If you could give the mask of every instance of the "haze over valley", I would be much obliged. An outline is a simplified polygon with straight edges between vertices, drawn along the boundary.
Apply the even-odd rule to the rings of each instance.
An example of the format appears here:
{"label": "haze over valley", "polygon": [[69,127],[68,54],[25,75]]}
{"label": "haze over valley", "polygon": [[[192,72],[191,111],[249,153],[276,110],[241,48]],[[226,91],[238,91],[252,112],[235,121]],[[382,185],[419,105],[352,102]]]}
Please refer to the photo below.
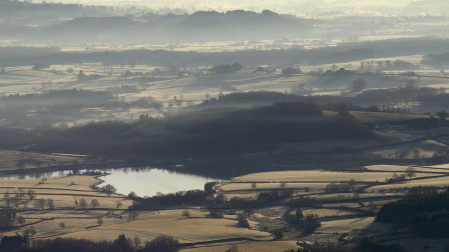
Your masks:
{"label": "haze over valley", "polygon": [[352,0],[288,1],[67,1],[55,2],[0,0],[0,247],[0,251],[437,251],[449,251],[448,213],[449,139],[449,36],[448,5],[441,0],[361,1]]}

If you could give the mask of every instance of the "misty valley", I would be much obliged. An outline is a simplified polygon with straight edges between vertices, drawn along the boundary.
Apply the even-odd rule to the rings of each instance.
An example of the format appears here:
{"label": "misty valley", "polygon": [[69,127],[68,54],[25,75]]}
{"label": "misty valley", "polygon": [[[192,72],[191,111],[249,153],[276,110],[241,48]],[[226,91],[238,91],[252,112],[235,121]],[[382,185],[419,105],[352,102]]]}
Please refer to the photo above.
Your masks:
{"label": "misty valley", "polygon": [[279,251],[284,252],[357,251],[449,251],[449,48],[447,4],[441,0],[359,1],[245,1],[199,2],[195,0],[183,1],[65,1],[60,2],[0,0],[0,251],[234,251]]}

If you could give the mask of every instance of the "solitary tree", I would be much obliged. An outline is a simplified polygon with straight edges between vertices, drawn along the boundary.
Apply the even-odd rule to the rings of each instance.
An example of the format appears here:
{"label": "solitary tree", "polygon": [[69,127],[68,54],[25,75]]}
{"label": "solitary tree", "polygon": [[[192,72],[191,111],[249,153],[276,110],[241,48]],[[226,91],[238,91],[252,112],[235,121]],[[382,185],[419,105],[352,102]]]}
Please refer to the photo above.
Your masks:
{"label": "solitary tree", "polygon": [[405,175],[409,177],[409,179],[410,179],[415,176],[416,176],[416,170],[414,168],[410,167],[408,167],[405,172],[407,174]]}
{"label": "solitary tree", "polygon": [[81,209],[85,209],[87,206],[88,205],[86,200],[83,198],[81,198],[79,202],[79,205]]}
{"label": "solitary tree", "polygon": [[102,191],[106,193],[108,197],[112,194],[116,192],[116,188],[112,185],[110,184],[108,184],[102,187],[101,188]]}
{"label": "solitary tree", "polygon": [[129,213],[128,218],[128,219],[133,220],[135,220],[137,218],[138,214],[138,212],[134,212],[136,211]]}
{"label": "solitary tree", "polygon": [[46,200],[44,199],[39,199],[34,202],[34,207],[35,205],[36,210],[39,209],[43,210],[43,209],[45,206]]}
{"label": "solitary tree", "polygon": [[25,197],[25,192],[23,188],[19,188],[17,194],[20,200]]}
{"label": "solitary tree", "polygon": [[116,208],[118,209],[123,205],[121,201],[116,201]]}
{"label": "solitary tree", "polygon": [[79,80],[83,80],[82,79],[86,78],[86,74],[84,74],[83,70],[80,70],[77,76],[78,81]]}
{"label": "solitary tree", "polygon": [[100,227],[103,223],[103,220],[100,216],[97,220],[97,223]]}
{"label": "solitary tree", "polygon": [[48,199],[47,200],[47,205],[49,209],[54,209],[55,207],[54,200],[50,198]]}
{"label": "solitary tree", "polygon": [[131,199],[135,199],[139,196],[133,191],[131,191],[128,195],[127,197]]}
{"label": "solitary tree", "polygon": [[63,229],[65,229],[65,224],[66,223],[62,222],[60,224],[59,222],[59,227]]}
{"label": "solitary tree", "polygon": [[247,219],[244,215],[239,214],[237,218],[238,222],[238,223],[241,227],[248,228],[250,227],[249,223]]}
{"label": "solitary tree", "polygon": [[27,194],[30,200],[33,200],[35,198],[36,194],[34,190],[31,189],[27,191]]}
{"label": "solitary tree", "polygon": [[254,214],[254,210],[250,208],[246,208],[245,210],[244,208],[244,213],[248,216],[246,217],[250,217]]}
{"label": "solitary tree", "polygon": [[189,213],[189,209],[188,211],[187,209],[183,211],[182,214],[183,217],[190,218],[191,216],[190,211]]}
{"label": "solitary tree", "polygon": [[100,205],[100,204],[97,199],[93,199],[92,198],[91,203],[92,208],[95,208]]}
{"label": "solitary tree", "polygon": [[283,189],[285,189],[287,186],[286,182],[281,182],[280,184],[280,188]]}

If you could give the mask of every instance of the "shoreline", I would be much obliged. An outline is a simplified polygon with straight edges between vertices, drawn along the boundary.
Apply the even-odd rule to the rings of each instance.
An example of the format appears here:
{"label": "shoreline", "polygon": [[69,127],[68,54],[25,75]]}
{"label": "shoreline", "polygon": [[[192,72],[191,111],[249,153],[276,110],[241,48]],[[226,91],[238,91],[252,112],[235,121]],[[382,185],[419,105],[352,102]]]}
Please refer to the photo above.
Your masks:
{"label": "shoreline", "polygon": [[15,175],[19,175],[39,173],[54,172],[68,170],[74,170],[105,169],[122,168],[130,166],[129,162],[121,161],[122,162],[104,163],[85,164],[81,164],[77,167],[69,166],[57,166],[33,168],[18,169],[2,170],[0,172],[0,177],[5,177]]}

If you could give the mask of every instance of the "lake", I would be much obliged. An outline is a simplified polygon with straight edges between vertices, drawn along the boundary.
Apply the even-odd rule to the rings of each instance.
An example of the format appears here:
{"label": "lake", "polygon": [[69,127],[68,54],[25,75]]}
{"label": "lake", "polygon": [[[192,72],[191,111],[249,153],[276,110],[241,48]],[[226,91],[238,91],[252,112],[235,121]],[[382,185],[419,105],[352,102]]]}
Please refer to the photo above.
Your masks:
{"label": "lake", "polygon": [[99,185],[99,187],[108,184],[110,184],[117,188],[117,193],[126,195],[133,191],[139,196],[153,196],[159,193],[165,194],[180,191],[199,189],[204,189],[204,184],[208,182],[217,181],[221,179],[208,178],[201,176],[183,173],[174,172],[169,170],[156,168],[140,170],[141,171],[133,171],[126,169],[117,169],[109,171],[110,175],[99,177],[106,182]]}
{"label": "lake", "polygon": [[[146,167],[137,169],[133,168],[102,169],[97,171],[106,172],[110,174],[99,178],[104,181],[98,186],[100,187],[107,184],[111,184],[117,189],[117,193],[127,195],[132,191],[141,197],[148,196],[153,196],[159,193],[167,194],[179,191],[183,191],[199,189],[204,189],[204,183],[222,180],[196,175],[176,172],[164,169]],[[66,176],[72,172],[72,170],[63,170],[61,171],[57,171],[25,174],[5,176],[0,177],[0,180],[11,179],[25,179],[40,178],[60,176]],[[87,170],[80,170],[81,173]]]}

